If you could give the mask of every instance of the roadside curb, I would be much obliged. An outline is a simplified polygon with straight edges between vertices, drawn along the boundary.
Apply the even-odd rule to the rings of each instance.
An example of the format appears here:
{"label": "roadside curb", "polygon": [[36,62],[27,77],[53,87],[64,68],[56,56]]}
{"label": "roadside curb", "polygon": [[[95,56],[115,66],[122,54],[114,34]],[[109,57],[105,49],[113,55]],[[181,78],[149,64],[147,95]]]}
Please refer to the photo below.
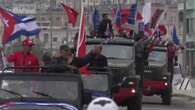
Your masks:
{"label": "roadside curb", "polygon": [[195,100],[195,96],[192,96],[185,94],[174,93],[173,95],[172,93],[172,97],[184,97],[188,98],[192,100]]}

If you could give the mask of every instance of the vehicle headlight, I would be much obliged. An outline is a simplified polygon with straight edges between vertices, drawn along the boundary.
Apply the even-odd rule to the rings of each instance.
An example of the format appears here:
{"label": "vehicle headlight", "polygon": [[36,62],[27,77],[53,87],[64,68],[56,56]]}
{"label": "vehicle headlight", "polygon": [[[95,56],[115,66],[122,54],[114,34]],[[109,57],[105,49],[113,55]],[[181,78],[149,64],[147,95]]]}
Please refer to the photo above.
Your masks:
{"label": "vehicle headlight", "polygon": [[134,85],[135,83],[131,81],[127,83],[130,85]]}
{"label": "vehicle headlight", "polygon": [[131,92],[134,93],[136,92],[135,89],[132,89]]}
{"label": "vehicle headlight", "polygon": [[163,79],[166,80],[167,78],[167,76],[163,76],[162,80]]}
{"label": "vehicle headlight", "polygon": [[168,86],[168,83],[166,82],[163,84],[166,86]]}

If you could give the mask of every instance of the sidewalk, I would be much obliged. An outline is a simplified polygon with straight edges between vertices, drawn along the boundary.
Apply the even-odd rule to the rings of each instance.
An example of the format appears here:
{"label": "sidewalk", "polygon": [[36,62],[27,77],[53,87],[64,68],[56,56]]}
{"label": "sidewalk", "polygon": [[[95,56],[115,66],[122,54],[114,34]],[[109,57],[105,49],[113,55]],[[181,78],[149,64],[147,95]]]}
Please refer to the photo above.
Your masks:
{"label": "sidewalk", "polygon": [[192,89],[188,91],[180,90],[175,90],[174,88],[173,93],[173,97],[188,97],[195,100],[195,88]]}
{"label": "sidewalk", "polygon": [[183,90],[179,90],[173,89],[173,96],[184,97],[188,97],[195,100],[195,78],[191,79],[190,81],[192,88],[191,90],[186,90],[188,91]]}

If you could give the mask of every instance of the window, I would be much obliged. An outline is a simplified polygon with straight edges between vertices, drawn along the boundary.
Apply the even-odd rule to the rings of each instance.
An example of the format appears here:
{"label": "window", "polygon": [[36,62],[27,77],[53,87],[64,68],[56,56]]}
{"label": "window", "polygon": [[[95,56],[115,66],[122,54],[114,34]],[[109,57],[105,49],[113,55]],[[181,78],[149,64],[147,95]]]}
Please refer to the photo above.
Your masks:
{"label": "window", "polygon": [[42,24],[38,23],[37,22],[38,26],[39,26]]}
{"label": "window", "polygon": [[183,22],[183,11],[180,11],[179,14],[179,22]]}
{"label": "window", "polygon": [[189,23],[190,21],[189,26],[189,32],[190,36],[194,35],[194,27],[195,19],[191,18],[190,19]]}
{"label": "window", "polygon": [[53,40],[53,42],[57,42],[58,38],[57,40],[57,37],[54,37]]}
{"label": "window", "polygon": [[42,23],[42,26],[49,26],[49,23]]}
{"label": "window", "polygon": [[60,21],[60,17],[56,17],[56,21]]}
{"label": "window", "polygon": [[41,17],[41,21],[45,21],[45,17]]}
{"label": "window", "polygon": [[189,17],[186,21],[186,32],[189,36],[190,32],[190,22]]}
{"label": "window", "polygon": [[44,33],[44,42],[48,42],[49,38],[49,34],[48,33]]}

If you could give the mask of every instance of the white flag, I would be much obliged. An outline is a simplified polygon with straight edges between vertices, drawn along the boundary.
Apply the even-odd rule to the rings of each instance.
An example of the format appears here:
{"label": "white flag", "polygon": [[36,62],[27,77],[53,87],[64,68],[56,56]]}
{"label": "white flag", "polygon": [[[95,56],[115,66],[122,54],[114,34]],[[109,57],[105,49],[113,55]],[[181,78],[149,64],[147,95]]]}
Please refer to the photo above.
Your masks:
{"label": "white flag", "polygon": [[142,14],[144,19],[144,24],[146,24],[150,22],[151,16],[151,4],[152,3],[149,2],[145,3],[145,4],[143,8]]}

